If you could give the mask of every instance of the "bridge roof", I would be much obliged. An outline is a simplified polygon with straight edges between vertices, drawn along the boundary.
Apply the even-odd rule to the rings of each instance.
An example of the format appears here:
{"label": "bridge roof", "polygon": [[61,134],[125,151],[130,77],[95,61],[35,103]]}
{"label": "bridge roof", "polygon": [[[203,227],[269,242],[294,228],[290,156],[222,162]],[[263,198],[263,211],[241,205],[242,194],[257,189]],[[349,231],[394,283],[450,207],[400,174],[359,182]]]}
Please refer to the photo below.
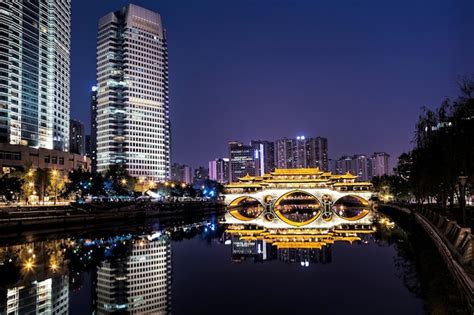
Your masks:
{"label": "bridge roof", "polygon": [[372,183],[366,182],[354,182],[352,183],[334,183],[333,186],[338,186],[336,187],[343,186],[372,186]]}
{"label": "bridge roof", "polygon": [[277,168],[274,172],[271,172],[271,175],[277,176],[282,175],[319,175],[323,173],[319,168],[303,168],[285,169],[281,169]]}

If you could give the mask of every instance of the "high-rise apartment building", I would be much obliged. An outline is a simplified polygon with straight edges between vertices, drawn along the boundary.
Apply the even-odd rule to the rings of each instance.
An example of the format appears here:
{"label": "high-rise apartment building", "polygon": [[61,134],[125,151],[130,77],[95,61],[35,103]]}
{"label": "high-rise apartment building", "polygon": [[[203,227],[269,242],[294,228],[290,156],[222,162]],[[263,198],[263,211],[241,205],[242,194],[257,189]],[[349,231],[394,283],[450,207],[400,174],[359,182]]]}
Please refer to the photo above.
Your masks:
{"label": "high-rise apartment building", "polygon": [[230,182],[234,182],[248,174],[255,177],[255,168],[254,151],[251,145],[245,145],[242,143],[234,141],[229,142],[229,178]]}
{"label": "high-rise apartment building", "polygon": [[70,42],[71,4],[70,0],[45,0],[41,1],[0,1],[0,142],[25,145],[35,148],[53,149],[68,152],[69,140],[70,94]]}
{"label": "high-rise apartment building", "polygon": [[294,153],[295,139],[281,138],[283,139],[276,140],[274,145],[275,159],[275,167],[278,168],[288,169],[289,168],[294,168],[295,163],[294,158]]}
{"label": "high-rise apartment building", "polygon": [[389,175],[389,154],[388,154],[384,152],[374,152],[374,153],[371,158],[372,177],[373,176],[378,176]]}
{"label": "high-rise apartment building", "polygon": [[371,175],[369,169],[371,165],[369,157],[363,154],[359,154],[352,157],[350,173],[359,177],[356,179],[359,181],[368,181],[371,179]]}
{"label": "high-rise apartment building", "polygon": [[69,148],[69,152],[78,154],[83,155],[85,155],[85,145],[84,130],[84,126],[82,122],[75,120],[71,119],[70,122]]}
{"label": "high-rise apartment building", "polygon": [[262,140],[252,140],[251,145],[254,151],[254,156],[256,172],[256,175],[262,176],[266,173],[272,172],[275,167],[274,142]]}
{"label": "high-rise apartment building", "polygon": [[179,182],[183,182],[187,184],[191,184],[192,183],[194,178],[193,177],[192,168],[189,166],[176,163],[173,163],[171,167],[171,172],[170,179],[173,181]]}
{"label": "high-rise apartment building", "polygon": [[192,181],[196,182],[204,180],[209,179],[209,169],[205,167],[201,166],[194,170],[194,180]]}
{"label": "high-rise apartment building", "polygon": [[334,162],[335,168],[334,172],[337,174],[343,174],[349,172],[354,175],[358,176],[358,181],[369,181],[375,176],[381,176],[389,174],[389,155],[384,152],[376,152],[371,156],[363,154],[358,154],[351,156],[343,156]]}
{"label": "high-rise apartment building", "polygon": [[227,158],[219,158],[208,162],[210,163],[209,164],[209,179],[214,180],[222,184],[228,183],[229,181],[229,159]]}
{"label": "high-rise apartment building", "polygon": [[311,138],[307,138],[304,136],[299,136],[294,139],[289,139],[285,138],[275,141],[275,163],[277,168],[314,168],[318,167],[322,170],[326,171],[329,170],[328,159],[328,143],[326,138],[321,137]]}
{"label": "high-rise apartment building", "polygon": [[97,46],[97,89],[96,112],[97,134],[97,171],[104,171],[112,164],[122,165],[133,176],[158,181],[168,178],[170,174],[170,131],[168,89],[168,59],[166,33],[163,28],[159,14],[135,5],[131,4],[118,11],[110,13],[100,19]]}

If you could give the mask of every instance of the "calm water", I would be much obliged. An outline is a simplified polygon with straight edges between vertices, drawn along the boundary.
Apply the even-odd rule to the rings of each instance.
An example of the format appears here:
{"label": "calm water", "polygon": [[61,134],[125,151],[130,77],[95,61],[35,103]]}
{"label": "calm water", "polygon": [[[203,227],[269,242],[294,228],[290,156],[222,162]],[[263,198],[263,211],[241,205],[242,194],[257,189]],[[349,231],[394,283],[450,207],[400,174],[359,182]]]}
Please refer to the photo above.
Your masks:
{"label": "calm water", "polygon": [[165,227],[158,222],[111,231],[103,228],[85,232],[75,232],[68,235],[31,236],[23,243],[4,243],[0,249],[0,314],[23,314],[39,312],[65,314],[166,314],[292,314],[423,314],[423,302],[407,289],[417,287],[417,278],[410,263],[402,259],[405,242],[403,231],[396,227],[380,225],[359,227],[361,233],[320,230],[279,230],[265,229],[255,226],[231,226],[219,223],[218,219],[210,218],[197,222],[169,225]]}

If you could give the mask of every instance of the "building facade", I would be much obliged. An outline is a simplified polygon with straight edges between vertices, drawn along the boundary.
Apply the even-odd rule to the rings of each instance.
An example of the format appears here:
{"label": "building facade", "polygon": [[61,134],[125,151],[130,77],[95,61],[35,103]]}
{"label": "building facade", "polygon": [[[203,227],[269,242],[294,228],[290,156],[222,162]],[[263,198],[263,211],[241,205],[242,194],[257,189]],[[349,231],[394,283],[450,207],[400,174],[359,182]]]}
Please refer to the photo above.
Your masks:
{"label": "building facade", "polygon": [[91,139],[91,145],[90,154],[92,171],[95,172],[97,171],[97,87],[93,86],[92,88],[90,101],[91,117],[90,115]]}
{"label": "building facade", "polygon": [[245,145],[242,143],[234,141],[229,142],[229,181],[234,182],[239,180],[239,178],[243,177],[248,174],[254,176],[255,176],[255,168],[254,151],[251,145]]}
{"label": "building facade", "polygon": [[193,181],[195,182],[207,179],[209,179],[209,169],[205,167],[201,166],[194,170],[194,179]]}
{"label": "building facade", "polygon": [[70,88],[70,41],[71,7],[70,0],[46,0],[44,1],[0,1],[0,142],[4,143],[25,145],[30,147],[52,149],[68,152],[69,140]]}
{"label": "building facade", "polygon": [[82,155],[57,150],[41,149],[43,148],[37,149],[21,145],[1,144],[0,142],[0,166],[4,171],[7,169],[19,169],[31,165],[32,168],[57,169],[66,173],[72,170],[81,168],[88,171],[91,170],[91,159]]}
{"label": "building facade", "polygon": [[70,140],[69,148],[69,152],[78,154],[83,155],[85,155],[85,145],[84,130],[84,126],[82,122],[75,120],[71,119],[70,122],[70,129],[69,142]]}
{"label": "building facade", "polygon": [[209,162],[209,179],[214,180],[222,184],[228,183],[229,181],[229,159],[227,158],[219,158]]}
{"label": "building facade", "polygon": [[189,166],[176,163],[173,163],[171,167],[171,174],[170,179],[173,181],[179,182],[183,182],[187,184],[191,184],[193,181],[193,175],[192,168]]}
{"label": "building facade", "polygon": [[275,157],[274,159],[276,168],[315,168],[317,167],[325,171],[329,171],[328,152],[328,142],[326,138],[321,137],[311,138],[307,138],[304,136],[299,136],[294,139],[283,138],[275,141],[274,147]]}
{"label": "building facade", "polygon": [[276,141],[274,145],[275,159],[274,157],[275,163],[275,167],[284,169],[293,168],[295,164],[293,151],[294,151],[295,142],[293,139],[283,138]]}
{"label": "building facade", "polygon": [[389,154],[388,154],[384,152],[374,152],[374,153],[371,158],[371,163],[372,175],[373,177],[377,176],[390,175],[389,168],[389,158],[390,158]]}
{"label": "building facade", "polygon": [[146,178],[156,181],[167,179],[170,175],[170,131],[168,89],[168,58],[166,34],[162,26],[160,14],[131,4],[118,11],[110,13],[100,19],[97,46],[97,98],[96,102],[97,144],[97,171],[104,171],[112,164],[122,165],[132,176]]}
{"label": "building facade", "polygon": [[274,142],[262,140],[252,140],[251,145],[254,151],[254,158],[255,162],[256,174],[262,176],[266,173],[271,172],[275,167],[275,161]]}

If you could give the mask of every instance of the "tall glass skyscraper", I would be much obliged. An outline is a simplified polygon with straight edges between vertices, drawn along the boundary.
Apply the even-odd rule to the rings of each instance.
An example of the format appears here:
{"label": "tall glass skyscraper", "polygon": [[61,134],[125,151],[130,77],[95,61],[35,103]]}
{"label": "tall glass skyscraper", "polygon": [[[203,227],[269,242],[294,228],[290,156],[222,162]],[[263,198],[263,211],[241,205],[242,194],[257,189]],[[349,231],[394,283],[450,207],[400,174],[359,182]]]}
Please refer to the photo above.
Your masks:
{"label": "tall glass skyscraper", "polygon": [[97,171],[104,171],[113,164],[123,165],[132,176],[146,178],[156,181],[163,180],[169,177],[170,169],[170,130],[168,92],[168,61],[166,35],[158,13],[131,4],[118,11],[110,13],[100,19],[97,46],[97,96],[96,103]]}
{"label": "tall glass skyscraper", "polygon": [[44,148],[68,151],[69,139],[70,95],[70,35],[71,5],[70,0],[32,0],[28,1],[0,1],[0,142],[14,144],[21,144],[36,148]]}

